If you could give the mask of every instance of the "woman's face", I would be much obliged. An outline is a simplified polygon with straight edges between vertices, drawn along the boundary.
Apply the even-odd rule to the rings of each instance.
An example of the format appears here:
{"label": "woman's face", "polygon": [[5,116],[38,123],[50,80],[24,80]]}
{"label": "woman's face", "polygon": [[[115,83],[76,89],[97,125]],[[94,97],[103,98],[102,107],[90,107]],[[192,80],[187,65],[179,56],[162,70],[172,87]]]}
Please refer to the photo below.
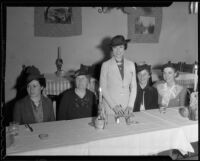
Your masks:
{"label": "woman's face", "polygon": [[112,47],[114,57],[118,60],[121,60],[122,59],[125,52],[125,50],[124,45],[117,45],[119,46]]}
{"label": "woman's face", "polygon": [[38,80],[32,80],[27,86],[27,91],[28,93],[31,98],[36,97],[37,97],[41,96],[41,92],[43,88],[40,84]]}
{"label": "woman's face", "polygon": [[143,71],[138,72],[137,76],[138,78],[139,84],[143,86],[146,86],[150,77],[149,72],[146,70],[141,70]]}
{"label": "woman's face", "polygon": [[163,76],[164,80],[168,83],[174,82],[175,81],[176,73],[174,69],[170,67],[165,67],[167,68],[164,68],[163,72]]}
{"label": "woman's face", "polygon": [[88,80],[87,76],[83,75],[79,75],[81,76],[77,76],[76,79],[76,87],[79,89],[85,90],[87,88],[88,84]]}

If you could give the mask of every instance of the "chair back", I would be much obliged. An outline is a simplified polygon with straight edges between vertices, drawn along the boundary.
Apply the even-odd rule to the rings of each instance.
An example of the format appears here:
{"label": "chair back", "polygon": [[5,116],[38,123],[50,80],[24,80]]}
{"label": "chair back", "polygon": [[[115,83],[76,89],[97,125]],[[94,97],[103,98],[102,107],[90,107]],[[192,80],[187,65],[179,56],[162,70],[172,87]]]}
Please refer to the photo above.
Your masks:
{"label": "chair back", "polygon": [[187,88],[194,88],[194,83],[195,75],[196,74],[192,73],[179,72],[179,75],[176,79],[177,82],[181,85],[185,86]]}

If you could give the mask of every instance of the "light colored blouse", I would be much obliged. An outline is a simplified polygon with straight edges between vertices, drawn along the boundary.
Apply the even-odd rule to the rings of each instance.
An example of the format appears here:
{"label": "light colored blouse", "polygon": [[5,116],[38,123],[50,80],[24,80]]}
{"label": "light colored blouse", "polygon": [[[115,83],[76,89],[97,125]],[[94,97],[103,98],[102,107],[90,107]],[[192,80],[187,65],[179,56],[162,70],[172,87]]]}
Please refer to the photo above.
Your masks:
{"label": "light colored blouse", "polygon": [[155,86],[158,92],[158,104],[161,106],[170,107],[185,106],[186,104],[186,99],[187,89],[183,86],[176,83],[172,87],[168,87],[166,82],[162,81],[158,83],[157,82]]}

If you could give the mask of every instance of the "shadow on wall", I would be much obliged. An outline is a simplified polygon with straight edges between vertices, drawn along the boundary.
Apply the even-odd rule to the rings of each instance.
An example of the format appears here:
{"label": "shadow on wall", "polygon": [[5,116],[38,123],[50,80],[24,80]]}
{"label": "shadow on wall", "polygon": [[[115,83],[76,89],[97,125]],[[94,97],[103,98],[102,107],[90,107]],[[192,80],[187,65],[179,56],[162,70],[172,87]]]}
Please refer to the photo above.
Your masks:
{"label": "shadow on wall", "polygon": [[111,50],[112,50],[110,46],[111,38],[112,37],[107,37],[103,38],[101,42],[96,48],[102,51],[103,57],[103,58],[104,59],[100,60],[92,65],[93,71],[93,75],[92,75],[95,79],[99,81],[101,68],[102,63],[106,61],[111,58]]}
{"label": "shadow on wall", "polygon": [[[17,77],[15,85],[15,86],[12,88],[16,90],[16,97],[5,104],[5,115],[3,123],[4,126],[8,126],[9,124],[9,122],[13,121],[13,113],[14,107],[16,102],[21,99],[27,95],[27,92],[25,84],[26,77],[25,70],[26,67],[23,64],[22,69],[22,70],[19,76]],[[102,51],[103,57],[102,59],[92,64],[92,77],[99,81],[101,68],[102,63],[111,58],[111,49],[110,45],[111,39],[110,37],[104,37],[101,42],[96,48]],[[71,81],[72,80],[74,79],[70,77],[75,74],[73,73],[76,71],[68,71],[68,73]]]}
{"label": "shadow on wall", "polygon": [[3,125],[8,126],[9,124],[9,122],[13,121],[13,114],[14,106],[17,101],[21,99],[27,95],[26,85],[24,84],[26,84],[25,80],[26,76],[24,70],[25,72],[25,67],[23,64],[22,69],[22,70],[19,76],[17,77],[16,82],[13,88],[14,89],[16,90],[16,97],[8,102],[6,103],[5,104],[5,115],[3,123]]}

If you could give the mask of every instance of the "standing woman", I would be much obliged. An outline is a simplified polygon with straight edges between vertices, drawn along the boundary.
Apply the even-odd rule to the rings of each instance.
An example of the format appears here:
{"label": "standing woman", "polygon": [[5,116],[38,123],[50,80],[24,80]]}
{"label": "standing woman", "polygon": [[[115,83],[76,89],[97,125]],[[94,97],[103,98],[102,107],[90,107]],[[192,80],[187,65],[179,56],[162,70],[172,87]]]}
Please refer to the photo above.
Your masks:
{"label": "standing woman", "polygon": [[177,83],[175,79],[178,75],[178,72],[175,67],[173,63],[169,62],[166,64],[164,64],[162,68],[163,76],[164,81],[158,82],[160,83],[156,83],[155,86],[157,88],[158,94],[158,103],[160,107],[172,107],[181,106],[185,106],[186,98],[187,91],[185,87]]}
{"label": "standing woman", "polygon": [[35,67],[34,66],[30,66],[26,68],[25,73],[27,75],[26,82],[27,91],[28,95],[27,95],[16,103],[14,109],[13,120],[19,123],[19,124],[36,123],[51,121],[55,121],[55,117],[54,114],[52,101],[48,98],[42,95],[42,92],[46,85],[45,79],[43,75],[41,75],[39,70]]}
{"label": "standing woman", "polygon": [[103,95],[102,103],[105,108],[107,113],[115,115],[114,114],[118,115],[127,114],[131,113],[133,110],[133,106],[135,101],[136,93],[136,87],[137,89],[136,81],[135,66],[133,62],[124,58],[125,51],[127,48],[127,43],[131,40],[125,40],[125,39],[122,35],[118,35],[114,37],[113,37],[111,41],[111,46],[113,54],[112,58],[102,64],[101,72],[100,77],[100,86],[102,90],[102,97]]}

